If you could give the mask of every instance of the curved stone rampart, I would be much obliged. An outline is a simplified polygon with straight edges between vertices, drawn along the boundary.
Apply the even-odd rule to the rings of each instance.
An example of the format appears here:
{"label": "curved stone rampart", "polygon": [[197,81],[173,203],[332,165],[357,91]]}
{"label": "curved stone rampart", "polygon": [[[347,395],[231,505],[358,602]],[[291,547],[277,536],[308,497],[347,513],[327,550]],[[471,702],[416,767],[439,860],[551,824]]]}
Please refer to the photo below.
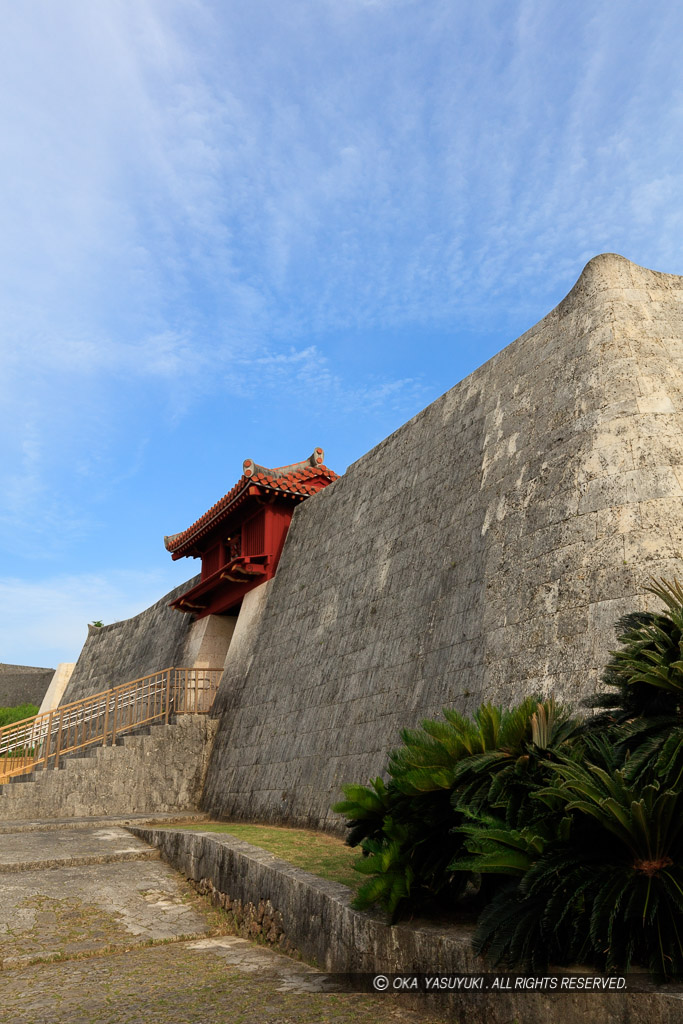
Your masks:
{"label": "curved stone rampart", "polygon": [[469,711],[485,699],[506,705],[528,693],[552,693],[573,704],[595,689],[613,639],[613,623],[623,612],[648,605],[645,588],[651,575],[671,577],[681,573],[683,550],[683,278],[642,269],[614,254],[592,259],[567,297],[542,321],[349,468],[346,475],[297,509],[252,642],[228,658],[218,703],[222,716],[205,790],[205,807],[216,815],[339,827],[328,809],[344,782],[365,781],[383,770],[387,751],[399,742],[399,730],[450,706]]}

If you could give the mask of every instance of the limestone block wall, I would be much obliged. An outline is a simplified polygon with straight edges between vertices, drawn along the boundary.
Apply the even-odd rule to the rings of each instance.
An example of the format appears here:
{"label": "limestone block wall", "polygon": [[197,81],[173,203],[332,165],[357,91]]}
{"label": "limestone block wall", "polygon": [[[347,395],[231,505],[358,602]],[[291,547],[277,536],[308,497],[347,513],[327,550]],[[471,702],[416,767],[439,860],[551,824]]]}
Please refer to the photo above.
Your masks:
{"label": "limestone block wall", "polygon": [[50,768],[0,786],[0,821],[37,820],[69,817],[169,813],[196,810],[207,769],[208,757],[216,730],[216,722],[203,715],[181,715],[173,723],[153,725],[147,734],[124,735],[112,746],[91,748],[90,756],[66,758],[57,770]]}
{"label": "limestone block wall", "polygon": [[169,666],[184,666],[194,619],[190,614],[182,614],[168,607],[169,602],[199,581],[197,577],[170,592],[149,608],[133,618],[100,627],[89,626],[87,639],[59,703],[64,704],[86,697],[113,686],[138,678]]}
{"label": "limestone block wall", "polygon": [[0,663],[0,707],[11,707],[26,703],[40,705],[53,677],[54,669]]}
{"label": "limestone block wall", "polygon": [[187,636],[182,655],[182,667],[219,668],[223,666],[227,651],[231,643],[237,621],[237,615],[207,615],[192,624]]}
{"label": "limestone block wall", "polygon": [[575,703],[595,688],[613,639],[613,623],[623,612],[653,603],[643,592],[651,575],[671,577],[683,570],[683,278],[649,271],[612,254],[592,259],[567,297],[542,321],[349,468],[345,476],[297,508],[276,575],[265,598],[252,642],[229,654],[219,697],[220,725],[207,778],[204,806],[216,815],[340,827],[328,810],[344,781],[364,781],[382,771],[387,751],[397,743],[400,729],[450,706],[469,711],[485,699],[506,704],[534,691]]}

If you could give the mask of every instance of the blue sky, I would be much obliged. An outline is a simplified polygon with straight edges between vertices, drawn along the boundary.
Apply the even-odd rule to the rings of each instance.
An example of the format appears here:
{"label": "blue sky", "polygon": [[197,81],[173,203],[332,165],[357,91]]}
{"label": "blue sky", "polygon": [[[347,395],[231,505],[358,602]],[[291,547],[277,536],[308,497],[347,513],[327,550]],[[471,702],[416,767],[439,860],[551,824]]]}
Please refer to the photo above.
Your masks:
{"label": "blue sky", "polygon": [[246,456],[271,466],[298,460],[322,444],[328,465],[340,471],[547,313],[570,289],[588,258],[612,250],[653,269],[682,274],[683,7],[672,2],[459,2],[455,0],[37,0],[0,0],[0,310],[0,661],[47,666],[77,658],[90,619],[113,621],[136,613],[194,573],[197,562],[170,562],[162,535],[184,529],[235,483]]}

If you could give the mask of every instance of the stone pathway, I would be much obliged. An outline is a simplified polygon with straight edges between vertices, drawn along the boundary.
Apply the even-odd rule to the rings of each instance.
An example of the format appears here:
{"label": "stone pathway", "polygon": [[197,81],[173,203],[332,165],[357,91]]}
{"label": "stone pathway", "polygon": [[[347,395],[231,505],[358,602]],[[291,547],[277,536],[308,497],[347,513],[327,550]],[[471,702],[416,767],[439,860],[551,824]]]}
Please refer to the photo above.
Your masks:
{"label": "stone pathway", "polygon": [[436,1024],[436,1018],[397,1004],[393,996],[327,992],[325,976],[314,968],[229,933],[228,915],[215,909],[153,851],[114,820],[71,823],[3,823],[0,829],[0,1020],[4,1024],[201,1024],[310,1024]]}

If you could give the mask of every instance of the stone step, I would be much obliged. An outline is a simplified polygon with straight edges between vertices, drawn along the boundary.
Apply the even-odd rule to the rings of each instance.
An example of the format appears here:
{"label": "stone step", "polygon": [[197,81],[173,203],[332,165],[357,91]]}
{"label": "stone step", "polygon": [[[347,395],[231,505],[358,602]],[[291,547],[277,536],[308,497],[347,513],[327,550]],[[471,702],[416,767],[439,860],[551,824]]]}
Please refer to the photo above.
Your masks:
{"label": "stone step", "polygon": [[[116,749],[121,746],[144,749],[144,741],[150,737],[152,728],[159,728],[171,731],[177,728],[177,719],[167,723],[161,722],[151,723],[151,726],[144,726],[131,733],[125,733],[117,737],[115,745],[95,745],[71,752],[63,757],[56,770],[61,771],[69,770],[78,772],[83,763],[93,759],[116,757]],[[15,777],[0,786],[0,797],[10,794],[13,787],[25,785],[45,780],[55,770],[54,766],[45,767],[41,764],[33,772]]]}
{"label": "stone step", "polygon": [[71,813],[75,817],[173,814],[184,817],[197,811],[210,751],[218,723],[206,716],[192,715],[170,723],[155,723],[148,734],[125,734],[114,747],[92,747],[87,752],[88,756],[66,759],[57,771],[48,769],[23,777],[20,784],[13,782],[0,786],[0,821],[11,823],[11,819],[40,820],[51,817],[66,819]]}
{"label": "stone step", "polygon": [[36,830],[29,832],[5,832],[0,849],[0,873],[41,870],[62,867],[73,867],[122,861],[159,859],[159,852],[133,836],[120,826],[109,826],[98,828],[59,831],[53,830]]}
{"label": "stone step", "polygon": [[[118,735],[114,745],[106,745],[96,744],[63,754],[56,770],[63,771],[71,763],[94,758],[100,756],[100,752],[106,750],[113,750],[118,746],[128,745],[135,746],[135,739],[149,737],[154,729],[158,728],[173,729],[178,723],[178,716],[172,715],[168,723],[161,721],[152,722],[144,725],[133,727],[131,731],[124,732]],[[40,763],[32,772],[17,776],[0,785],[0,796],[10,787],[21,785],[35,781],[47,772],[51,772],[55,770],[52,764],[46,767]]]}
{"label": "stone step", "polygon": [[123,816],[74,817],[58,819],[39,819],[35,820],[19,819],[8,821],[0,821],[0,835],[13,833],[34,832],[87,830],[92,828],[121,827],[132,825],[171,825],[190,822],[200,822],[210,819],[206,812],[194,811],[183,813],[182,818],[176,813],[134,814]]}

